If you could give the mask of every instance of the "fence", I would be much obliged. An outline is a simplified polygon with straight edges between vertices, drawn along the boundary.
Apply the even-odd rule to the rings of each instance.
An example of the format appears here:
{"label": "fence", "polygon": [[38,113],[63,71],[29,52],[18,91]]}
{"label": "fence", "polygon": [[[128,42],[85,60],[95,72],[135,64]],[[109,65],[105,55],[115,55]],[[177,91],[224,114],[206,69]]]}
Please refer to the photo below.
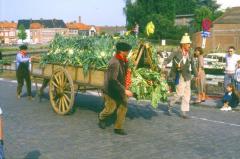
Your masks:
{"label": "fence", "polygon": [[[16,52],[3,52],[2,55],[2,60],[0,60],[0,71],[6,70],[11,71],[15,71],[16,69],[16,63],[15,59],[16,55]],[[28,53],[30,56],[33,55],[38,55],[44,53],[45,53],[49,50],[45,49],[43,50],[38,50],[32,51],[28,51]]]}

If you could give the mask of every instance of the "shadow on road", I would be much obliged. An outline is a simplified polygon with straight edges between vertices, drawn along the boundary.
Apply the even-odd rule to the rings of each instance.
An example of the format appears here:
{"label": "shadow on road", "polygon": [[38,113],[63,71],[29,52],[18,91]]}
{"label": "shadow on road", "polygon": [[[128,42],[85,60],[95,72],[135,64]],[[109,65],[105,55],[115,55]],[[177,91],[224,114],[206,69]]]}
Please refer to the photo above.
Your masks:
{"label": "shadow on road", "polygon": [[[74,113],[77,109],[84,110],[90,110],[97,113],[97,114],[102,110],[104,106],[104,102],[101,96],[92,95],[81,93],[77,94],[77,95],[75,99],[73,111],[69,114],[74,114]],[[157,114],[153,109],[149,102],[145,102],[140,104],[135,101],[130,101],[128,104],[128,108],[127,117],[131,119],[137,118],[141,118],[139,117],[149,120],[153,117],[158,115]],[[43,96],[44,100],[49,100],[49,97],[47,93],[43,93],[45,94]],[[115,112],[113,115],[113,119],[116,117]],[[34,91],[33,94],[36,94]],[[36,98],[38,99],[37,95]]]}
{"label": "shadow on road", "polygon": [[34,150],[30,152],[23,158],[26,159],[39,159],[41,155],[41,154],[39,150]]}

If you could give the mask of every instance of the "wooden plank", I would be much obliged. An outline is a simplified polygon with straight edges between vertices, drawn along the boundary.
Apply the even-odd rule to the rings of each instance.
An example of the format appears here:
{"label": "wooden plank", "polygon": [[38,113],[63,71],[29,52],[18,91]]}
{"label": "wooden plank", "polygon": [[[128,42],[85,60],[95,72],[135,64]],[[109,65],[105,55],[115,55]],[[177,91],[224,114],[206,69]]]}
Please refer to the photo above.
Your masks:
{"label": "wooden plank", "polygon": [[66,66],[66,68],[65,68],[71,77],[73,81],[77,80],[75,79],[76,71],[77,67],[71,66]]}
{"label": "wooden plank", "polygon": [[34,75],[39,76],[43,76],[43,69],[40,65],[40,63],[33,63],[35,62],[31,63],[31,74]]}
{"label": "wooden plank", "polygon": [[103,71],[95,70],[91,70],[90,73],[91,78],[90,83],[91,85],[100,87],[104,86],[105,72]]}
{"label": "wooden plank", "polygon": [[84,76],[83,69],[84,68],[78,67],[77,71],[77,75],[76,82],[84,84],[88,84],[89,82],[89,72],[86,76],[85,74]]}
{"label": "wooden plank", "polygon": [[50,77],[52,76],[53,72],[53,64],[46,64],[45,66],[44,64],[43,72],[43,76]]}

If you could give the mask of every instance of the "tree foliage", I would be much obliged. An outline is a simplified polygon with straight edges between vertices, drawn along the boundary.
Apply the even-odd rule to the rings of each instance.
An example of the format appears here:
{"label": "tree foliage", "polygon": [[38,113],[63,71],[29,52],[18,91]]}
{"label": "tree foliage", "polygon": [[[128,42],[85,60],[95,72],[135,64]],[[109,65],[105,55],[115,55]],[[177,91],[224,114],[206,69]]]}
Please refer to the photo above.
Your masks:
{"label": "tree foliage", "polygon": [[195,9],[197,6],[197,1],[195,0],[182,0],[181,2],[176,4],[176,15],[182,15],[189,14],[193,14]]}
{"label": "tree foliage", "polygon": [[[158,38],[156,39],[163,38],[167,38],[169,37],[168,30],[169,31],[174,28],[174,27],[176,0],[137,0],[133,2],[130,0],[126,0],[126,6],[124,9],[127,21],[127,27],[130,31],[134,27],[136,23],[140,26],[139,29],[140,34],[143,35],[145,34],[145,26],[146,26],[148,22],[152,21],[154,23],[155,27],[155,32],[152,38]],[[167,28],[168,31],[166,31]]]}
{"label": "tree foliage", "polygon": [[22,40],[22,41],[26,39],[27,38],[27,34],[25,30],[25,28],[23,24],[22,23],[19,27],[19,31],[17,35],[18,35],[18,38]]}
{"label": "tree foliage", "polygon": [[[182,1],[174,0],[125,0],[126,4],[125,9],[124,7],[124,12],[126,16],[128,30],[133,29],[137,22],[139,26],[139,31],[141,36],[145,35],[144,33],[146,24],[150,21],[154,22],[155,28],[155,32],[151,38],[160,39],[180,39],[180,38],[184,32],[197,31],[201,30],[201,23],[203,19],[208,18],[213,21],[217,18],[222,15],[222,12],[218,11],[219,6],[216,2],[216,0],[180,0]],[[194,19],[190,27],[182,26],[175,26],[175,15],[180,15],[190,14],[194,14]]]}

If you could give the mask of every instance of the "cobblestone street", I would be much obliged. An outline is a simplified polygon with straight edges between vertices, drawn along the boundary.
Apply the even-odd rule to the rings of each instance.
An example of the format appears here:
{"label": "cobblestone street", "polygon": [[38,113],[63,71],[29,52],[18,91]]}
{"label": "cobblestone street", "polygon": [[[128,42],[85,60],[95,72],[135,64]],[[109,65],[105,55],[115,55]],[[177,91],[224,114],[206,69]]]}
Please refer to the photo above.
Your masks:
{"label": "cobblestone street", "polygon": [[[32,102],[23,97],[18,101],[15,96],[16,88],[16,83],[10,81],[0,80],[0,104],[3,110],[5,139],[4,137],[6,158],[9,159],[238,159],[240,155],[240,123],[239,112],[222,112],[218,109],[214,109],[198,106],[191,106],[190,119],[185,120],[180,118],[177,112],[179,107],[174,108],[176,113],[170,117],[163,114],[167,106],[162,104],[155,110],[149,106],[146,102],[139,104],[132,100],[130,101],[125,126],[126,131],[128,132],[128,136],[118,136],[113,133],[113,124],[104,130],[98,128],[97,123],[98,112],[102,109],[103,102],[101,97],[88,94],[78,94],[77,98],[75,101],[76,110],[70,115],[64,116],[57,115],[51,108],[50,101],[45,97],[40,103],[36,97]],[[26,92],[25,87],[23,92]]]}

